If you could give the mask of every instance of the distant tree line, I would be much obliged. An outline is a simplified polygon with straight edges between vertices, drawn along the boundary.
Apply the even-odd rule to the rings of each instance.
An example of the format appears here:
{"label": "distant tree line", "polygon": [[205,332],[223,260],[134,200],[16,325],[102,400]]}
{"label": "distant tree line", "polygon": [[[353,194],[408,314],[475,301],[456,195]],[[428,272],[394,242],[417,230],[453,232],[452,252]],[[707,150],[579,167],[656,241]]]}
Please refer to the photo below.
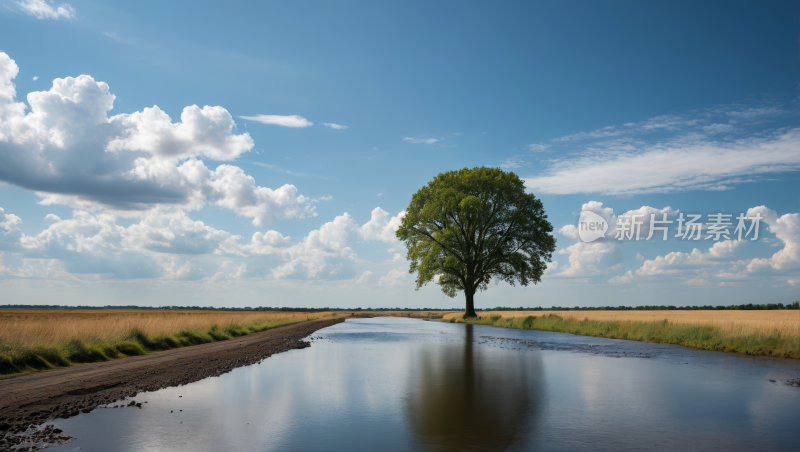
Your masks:
{"label": "distant tree line", "polygon": [[131,305],[123,306],[114,305],[98,306],[73,306],[51,305],[35,305],[8,304],[4,305],[0,305],[0,309],[49,309],[72,310],[196,310],[219,311],[273,311],[306,312],[349,311],[455,311],[461,308],[403,308],[399,307],[389,308],[332,308],[328,307],[316,308],[294,307],[220,307],[182,306],[162,306],[156,307]]}
{"label": "distant tree line", "polygon": [[[108,305],[104,306],[73,306],[51,305],[28,305],[9,304],[0,305],[0,309],[52,309],[75,310],[198,310],[221,311],[277,311],[300,312],[349,311],[371,311],[375,312],[392,311],[457,311],[461,308],[403,308],[399,307],[389,308],[332,308],[328,307],[316,308],[294,307],[244,307],[240,308],[232,307],[168,306],[153,307],[129,305],[125,306]],[[641,306],[631,307],[627,306],[577,307],[563,307],[559,306],[526,308],[522,307],[498,307],[487,309],[475,309],[479,311],[619,311],[642,310],[781,310],[785,309],[800,310],[800,300],[786,305],[782,303],[772,304],[754,304],[723,306],[722,305],[714,306],[707,305],[701,306]]]}

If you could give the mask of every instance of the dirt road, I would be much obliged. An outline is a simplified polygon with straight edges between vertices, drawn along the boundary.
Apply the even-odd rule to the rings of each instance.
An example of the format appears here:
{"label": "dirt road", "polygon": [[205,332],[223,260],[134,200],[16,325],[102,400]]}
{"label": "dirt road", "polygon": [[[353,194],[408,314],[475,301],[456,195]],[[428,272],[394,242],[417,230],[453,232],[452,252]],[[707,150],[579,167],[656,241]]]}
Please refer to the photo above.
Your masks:
{"label": "dirt road", "polygon": [[307,322],[281,327],[228,340],[98,363],[87,364],[0,380],[0,436],[6,431],[13,432],[23,430],[32,424],[38,425],[52,419],[73,416],[81,412],[89,412],[97,406],[135,395],[143,391],[151,391],[194,382],[210,376],[217,376],[239,367],[256,363],[274,354],[289,350],[308,347],[309,343],[300,340],[315,331],[339,323],[345,319],[332,319]]}

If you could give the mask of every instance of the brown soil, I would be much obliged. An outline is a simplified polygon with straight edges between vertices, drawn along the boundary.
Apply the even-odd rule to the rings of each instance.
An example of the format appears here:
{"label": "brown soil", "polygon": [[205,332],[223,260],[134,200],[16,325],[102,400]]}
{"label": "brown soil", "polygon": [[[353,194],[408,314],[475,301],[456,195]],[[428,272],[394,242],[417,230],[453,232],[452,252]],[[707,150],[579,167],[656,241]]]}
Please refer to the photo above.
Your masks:
{"label": "brown soil", "polygon": [[87,413],[98,406],[136,395],[140,392],[187,384],[212,376],[218,376],[239,367],[256,363],[274,354],[290,350],[308,347],[310,343],[300,340],[318,330],[345,321],[341,318],[298,323],[223,341],[187,347],[140,356],[119,359],[107,362],[87,364],[0,380],[0,438],[6,431],[12,433],[25,431],[30,425],[39,425],[49,420],[74,416],[82,412]]}

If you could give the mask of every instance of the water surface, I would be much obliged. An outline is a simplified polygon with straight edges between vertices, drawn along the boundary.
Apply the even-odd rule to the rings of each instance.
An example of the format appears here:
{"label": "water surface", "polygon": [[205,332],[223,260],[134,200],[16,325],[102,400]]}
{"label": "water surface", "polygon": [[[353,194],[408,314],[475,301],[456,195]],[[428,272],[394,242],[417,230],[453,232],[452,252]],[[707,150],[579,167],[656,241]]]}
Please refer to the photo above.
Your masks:
{"label": "water surface", "polygon": [[396,318],[355,319],[315,332],[310,348],[275,355],[256,365],[239,368],[225,375],[133,397],[143,408],[104,408],[54,423],[77,440],[57,450],[124,451],[169,450],[186,451],[261,450],[265,451],[482,450],[795,450],[800,440],[800,388],[786,385],[785,380],[800,377],[800,363],[795,360],[750,357],[693,350],[682,347],[553,333]]}

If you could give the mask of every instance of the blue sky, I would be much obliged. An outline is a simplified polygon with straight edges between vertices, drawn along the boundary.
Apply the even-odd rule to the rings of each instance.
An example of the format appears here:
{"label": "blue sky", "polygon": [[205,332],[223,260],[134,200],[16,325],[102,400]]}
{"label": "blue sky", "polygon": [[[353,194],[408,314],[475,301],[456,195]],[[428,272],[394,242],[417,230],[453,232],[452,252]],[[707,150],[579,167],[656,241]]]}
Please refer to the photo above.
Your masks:
{"label": "blue sky", "polygon": [[[475,297],[477,306],[695,305],[793,301],[800,298],[800,169],[798,6],[793,2],[550,2],[227,2],[138,2],[131,4],[0,0],[0,241],[0,303],[257,306],[422,307],[463,305],[431,286],[415,292],[402,245],[392,235],[412,194],[439,172],[482,165],[503,167],[524,177],[528,189],[542,199],[559,243],[553,262],[540,285],[526,287],[494,286]],[[624,213],[666,213],[671,221],[681,213],[762,215],[759,241],[680,240],[652,241],[615,241],[613,228]],[[613,227],[608,236],[592,244],[580,241],[574,229],[582,209],[603,214]]]}

